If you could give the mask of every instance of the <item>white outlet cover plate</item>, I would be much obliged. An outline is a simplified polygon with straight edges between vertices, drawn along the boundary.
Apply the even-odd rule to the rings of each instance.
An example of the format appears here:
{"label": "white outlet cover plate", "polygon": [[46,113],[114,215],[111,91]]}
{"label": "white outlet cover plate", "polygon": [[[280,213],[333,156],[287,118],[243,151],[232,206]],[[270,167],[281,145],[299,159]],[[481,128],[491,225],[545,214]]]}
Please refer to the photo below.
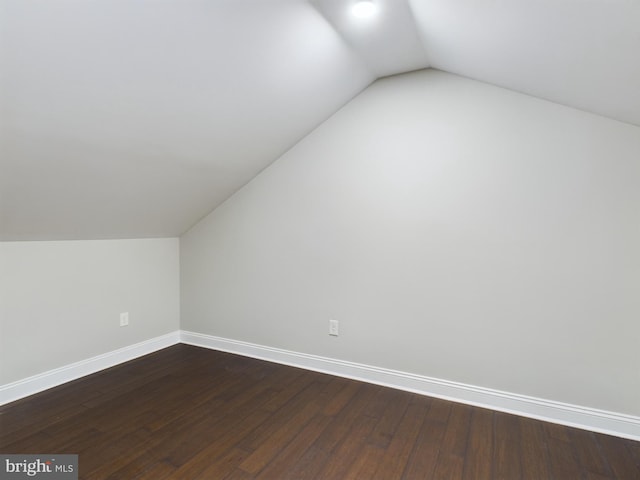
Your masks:
{"label": "white outlet cover plate", "polygon": [[338,336],[339,334],[339,324],[338,320],[329,320],[329,335],[334,336]]}

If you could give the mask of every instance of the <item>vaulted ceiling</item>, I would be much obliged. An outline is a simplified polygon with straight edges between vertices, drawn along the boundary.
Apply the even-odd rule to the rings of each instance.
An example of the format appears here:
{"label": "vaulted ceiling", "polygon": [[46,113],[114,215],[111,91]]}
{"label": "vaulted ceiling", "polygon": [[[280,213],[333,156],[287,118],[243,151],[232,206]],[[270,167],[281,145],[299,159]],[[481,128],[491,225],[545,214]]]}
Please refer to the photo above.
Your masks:
{"label": "vaulted ceiling", "polygon": [[374,0],[380,9],[374,17],[356,20],[349,11],[354,0],[1,0],[0,9],[0,239],[71,239],[179,236],[377,78],[422,68],[437,68],[640,126],[640,3],[632,0]]}

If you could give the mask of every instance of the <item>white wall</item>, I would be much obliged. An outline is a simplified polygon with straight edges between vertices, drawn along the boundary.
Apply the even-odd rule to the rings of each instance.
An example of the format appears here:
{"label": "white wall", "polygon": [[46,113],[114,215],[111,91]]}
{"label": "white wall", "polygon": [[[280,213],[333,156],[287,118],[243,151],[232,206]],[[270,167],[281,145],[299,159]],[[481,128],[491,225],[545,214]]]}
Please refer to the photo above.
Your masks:
{"label": "white wall", "polygon": [[[37,242],[0,242],[0,384],[5,384],[159,336],[179,329],[179,242],[177,238],[159,239]],[[119,327],[119,312],[130,312],[129,327]]]}
{"label": "white wall", "polygon": [[[640,172],[640,128],[438,71],[426,71],[379,80],[181,238],[182,329],[419,374],[632,415],[640,414]],[[328,318],[340,319],[341,335],[337,338],[327,336]]]}

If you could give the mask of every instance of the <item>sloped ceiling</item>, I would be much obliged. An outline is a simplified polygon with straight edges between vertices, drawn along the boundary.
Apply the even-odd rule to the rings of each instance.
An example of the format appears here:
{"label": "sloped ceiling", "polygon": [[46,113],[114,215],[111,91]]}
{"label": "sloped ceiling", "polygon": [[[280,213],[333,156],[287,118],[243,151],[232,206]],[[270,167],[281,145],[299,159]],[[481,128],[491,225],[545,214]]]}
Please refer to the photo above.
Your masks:
{"label": "sloped ceiling", "polygon": [[180,235],[378,77],[431,66],[640,126],[640,1],[621,0],[375,0],[380,10],[374,18],[356,20],[348,13],[353,0],[1,0],[0,5],[0,143],[0,236],[1,240],[119,238]]}
{"label": "sloped ceiling", "polygon": [[640,126],[640,1],[630,0],[410,0],[430,64],[435,68],[473,78]]}
{"label": "sloped ceiling", "polygon": [[4,239],[109,238],[174,236],[182,233],[370,83],[375,76],[329,24],[304,0],[2,0],[2,69],[6,73],[2,87],[2,233]]}

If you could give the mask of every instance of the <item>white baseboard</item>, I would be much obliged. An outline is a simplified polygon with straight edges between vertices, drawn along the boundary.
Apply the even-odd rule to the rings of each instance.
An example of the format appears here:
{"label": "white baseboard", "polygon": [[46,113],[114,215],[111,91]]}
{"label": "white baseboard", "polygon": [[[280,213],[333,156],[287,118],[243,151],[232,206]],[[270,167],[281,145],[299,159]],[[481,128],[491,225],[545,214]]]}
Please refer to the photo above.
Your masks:
{"label": "white baseboard", "polygon": [[181,331],[181,342],[188,344],[241,355],[357,380],[430,396],[555,423],[634,440],[640,440],[640,417],[605,411],[480,387],[413,374],[339,360],[295,352],[186,331]]}
{"label": "white baseboard", "polygon": [[605,411],[454,382],[393,370],[275,348],[187,331],[177,331],[164,335],[8,384],[0,386],[0,405],[8,403],[173,345],[183,343],[241,355],[357,380],[393,388],[555,423],[640,441],[640,417]]}
{"label": "white baseboard", "polygon": [[113,351],[55,369],[14,382],[0,386],[0,405],[8,403],[76,379],[162,349],[180,342],[180,331],[175,331],[170,333]]}

